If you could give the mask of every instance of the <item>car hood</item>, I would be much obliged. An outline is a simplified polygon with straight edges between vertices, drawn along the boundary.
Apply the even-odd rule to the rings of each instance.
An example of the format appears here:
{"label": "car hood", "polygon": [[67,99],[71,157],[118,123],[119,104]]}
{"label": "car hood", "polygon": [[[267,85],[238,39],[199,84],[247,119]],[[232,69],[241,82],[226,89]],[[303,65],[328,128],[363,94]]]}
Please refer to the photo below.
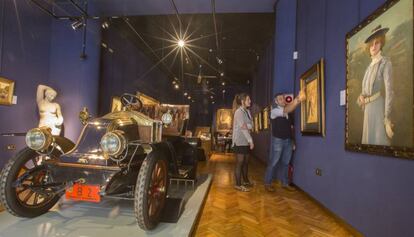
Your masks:
{"label": "car hood", "polygon": [[87,159],[90,164],[93,160],[97,161],[92,163],[100,164],[107,163],[103,161],[105,161],[103,152],[100,146],[101,139],[104,135],[110,128],[113,121],[112,119],[98,118],[90,121],[85,125],[74,149],[67,153],[61,156],[60,159],[63,162],[68,162],[85,163],[84,159]]}

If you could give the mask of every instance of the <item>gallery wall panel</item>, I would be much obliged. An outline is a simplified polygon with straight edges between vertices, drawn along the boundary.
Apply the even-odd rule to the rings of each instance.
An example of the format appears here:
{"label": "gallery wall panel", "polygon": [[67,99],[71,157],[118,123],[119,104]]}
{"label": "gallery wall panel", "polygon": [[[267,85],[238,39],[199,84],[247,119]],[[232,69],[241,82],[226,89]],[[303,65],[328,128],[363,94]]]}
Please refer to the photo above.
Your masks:
{"label": "gallery wall panel", "polygon": [[[307,192],[340,217],[367,236],[414,236],[410,222],[410,213],[414,213],[414,207],[411,202],[414,198],[414,190],[409,188],[414,177],[414,162],[400,159],[344,151],[345,127],[345,107],[339,106],[339,91],[345,89],[346,64],[345,59],[345,34],[381,5],[384,1],[376,1],[353,0],[349,1],[331,0],[316,1],[310,0],[299,0],[297,12],[297,49],[299,53],[299,58],[296,63],[295,80],[320,58],[325,58],[326,112],[326,138],[301,136],[297,129],[297,149],[294,159],[295,172],[294,177],[294,183]],[[315,176],[315,168],[321,168],[322,176]],[[298,111],[296,112],[296,120],[300,119]],[[300,88],[296,82],[296,91]]]}

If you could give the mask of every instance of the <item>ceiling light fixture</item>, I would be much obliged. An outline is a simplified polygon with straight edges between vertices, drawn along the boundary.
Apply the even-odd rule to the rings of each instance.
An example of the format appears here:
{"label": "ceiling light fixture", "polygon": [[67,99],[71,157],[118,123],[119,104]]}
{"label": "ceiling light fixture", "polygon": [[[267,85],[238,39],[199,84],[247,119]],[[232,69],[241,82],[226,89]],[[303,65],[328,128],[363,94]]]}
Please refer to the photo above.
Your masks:
{"label": "ceiling light fixture", "polygon": [[106,21],[102,23],[102,28],[104,29],[108,29],[109,27],[109,22]]}
{"label": "ceiling light fixture", "polygon": [[190,100],[192,97],[190,96],[186,97]]}
{"label": "ceiling light fixture", "polygon": [[183,48],[185,45],[185,41],[181,39],[179,41],[178,39],[177,45],[181,48]]}
{"label": "ceiling light fixture", "polygon": [[186,92],[184,92],[184,96],[187,96],[189,94]]}
{"label": "ceiling light fixture", "polygon": [[73,30],[77,30],[83,27],[84,25],[84,23],[82,19],[76,19],[71,25],[71,26]]}
{"label": "ceiling light fixture", "polygon": [[222,92],[223,94],[227,91],[223,89]]}
{"label": "ceiling light fixture", "polygon": [[175,89],[179,89],[179,85],[177,84],[175,84],[174,87]]}
{"label": "ceiling light fixture", "polygon": [[225,86],[225,82],[222,82],[222,86]]}
{"label": "ceiling light fixture", "polygon": [[224,77],[224,72],[222,72],[221,71],[220,76]]}

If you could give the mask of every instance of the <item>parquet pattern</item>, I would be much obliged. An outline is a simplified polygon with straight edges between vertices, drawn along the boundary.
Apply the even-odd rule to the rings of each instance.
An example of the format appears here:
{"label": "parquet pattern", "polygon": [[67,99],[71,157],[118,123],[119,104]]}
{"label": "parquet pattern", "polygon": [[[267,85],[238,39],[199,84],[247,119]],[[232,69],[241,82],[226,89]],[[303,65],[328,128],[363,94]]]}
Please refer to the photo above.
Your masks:
{"label": "parquet pattern", "polygon": [[264,165],[256,160],[251,159],[249,166],[249,178],[256,183],[251,192],[245,193],[237,191],[233,188],[234,180],[233,172],[234,166],[234,158],[232,154],[213,154],[209,160],[205,162],[200,162],[199,168],[200,172],[209,172],[214,174],[213,182],[195,233],[196,237],[212,237],[216,236],[235,237],[260,237],[264,236],[281,237],[348,237],[353,236],[350,232],[305,195],[298,191],[289,192],[281,188],[276,188],[276,192],[272,193],[266,192],[263,185]]}

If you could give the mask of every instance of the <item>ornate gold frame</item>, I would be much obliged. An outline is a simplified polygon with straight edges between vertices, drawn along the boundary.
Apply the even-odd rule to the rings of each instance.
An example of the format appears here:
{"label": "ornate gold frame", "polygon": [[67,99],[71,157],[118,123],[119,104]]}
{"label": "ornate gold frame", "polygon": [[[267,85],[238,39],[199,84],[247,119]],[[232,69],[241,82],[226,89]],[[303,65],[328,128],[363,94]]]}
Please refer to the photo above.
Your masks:
{"label": "ornate gold frame", "polygon": [[[349,32],[347,33],[346,38],[346,78],[345,85],[347,89],[346,92],[346,100],[345,135],[345,149],[350,151],[361,152],[380,155],[414,160],[414,147],[407,147],[385,146],[374,145],[360,144],[353,144],[349,143],[348,138],[349,134],[348,133],[349,107],[349,103],[353,103],[348,100],[349,94],[347,84],[347,80],[349,72],[348,63],[348,51],[349,49],[348,40],[366,26],[387,11],[393,6],[401,0],[389,0],[379,7],[370,15],[366,18]],[[414,0],[412,2],[413,7],[414,9]],[[414,29],[412,32],[414,39]],[[413,45],[413,51],[414,49],[414,43]]]}
{"label": "ornate gold frame", "polygon": [[11,80],[1,77],[0,78],[0,83],[8,84],[9,86],[7,98],[5,100],[1,100],[0,98],[0,105],[8,105],[8,106],[12,105],[14,93],[14,90],[15,82]]}
{"label": "ornate gold frame", "polygon": [[308,135],[325,136],[326,131],[325,130],[325,87],[324,83],[325,79],[324,72],[324,59],[322,58],[302,75],[300,78],[300,90],[304,90],[308,82],[310,76],[317,74],[317,78],[316,79],[318,84],[317,89],[317,103],[319,110],[317,114],[318,120],[316,123],[317,128],[314,129],[315,123],[308,123],[305,121],[306,117],[306,102],[301,104],[301,133],[304,135]]}

